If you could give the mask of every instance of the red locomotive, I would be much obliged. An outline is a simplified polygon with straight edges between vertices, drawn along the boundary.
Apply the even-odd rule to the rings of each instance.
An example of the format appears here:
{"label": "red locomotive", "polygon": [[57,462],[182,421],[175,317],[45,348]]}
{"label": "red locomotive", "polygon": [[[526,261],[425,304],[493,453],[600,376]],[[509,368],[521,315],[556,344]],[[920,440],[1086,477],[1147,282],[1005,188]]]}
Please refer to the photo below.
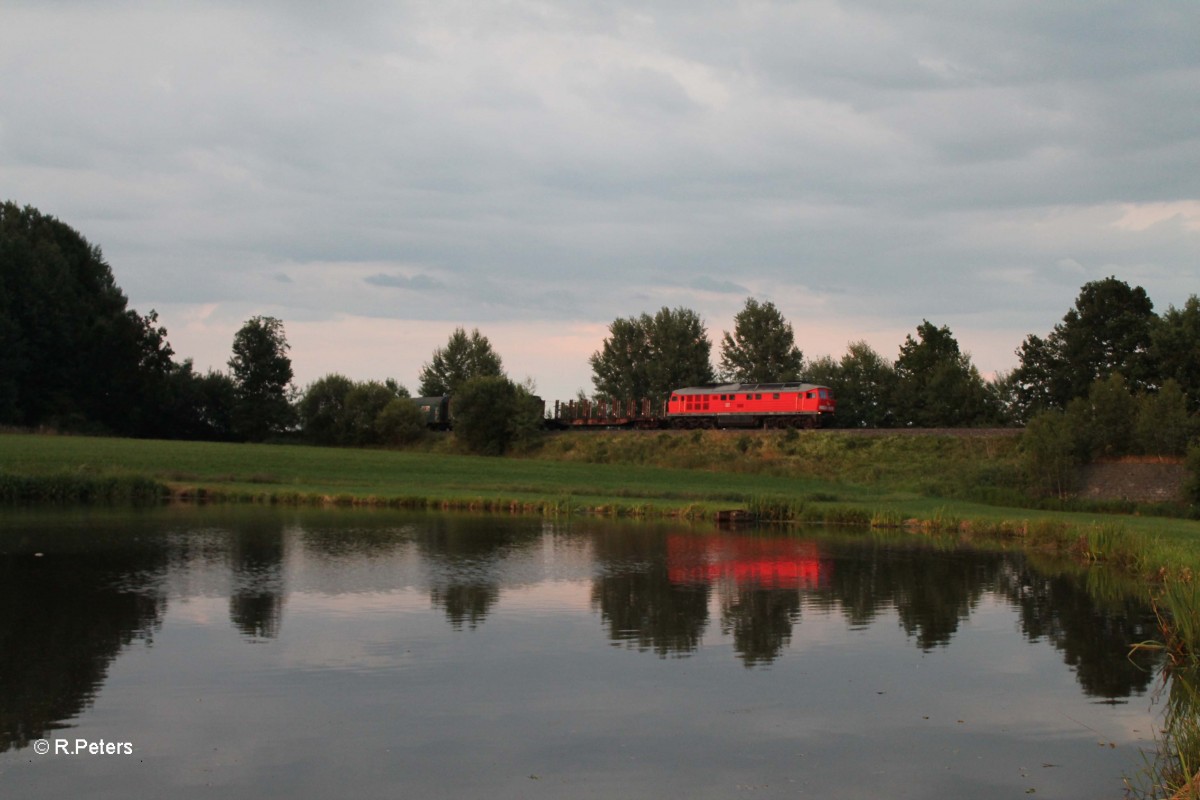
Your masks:
{"label": "red locomotive", "polygon": [[556,404],[547,425],[553,428],[595,427],[656,429],[667,428],[814,428],[822,425],[835,414],[836,402],[829,387],[806,383],[739,383],[690,387],[674,390],[664,404],[655,404],[648,400],[623,402],[582,400]]}
{"label": "red locomotive", "polygon": [[667,403],[666,420],[672,428],[715,428],[736,427],[759,428],[818,427],[835,413],[836,402],[829,387],[806,383],[739,383],[685,388],[672,391]]}

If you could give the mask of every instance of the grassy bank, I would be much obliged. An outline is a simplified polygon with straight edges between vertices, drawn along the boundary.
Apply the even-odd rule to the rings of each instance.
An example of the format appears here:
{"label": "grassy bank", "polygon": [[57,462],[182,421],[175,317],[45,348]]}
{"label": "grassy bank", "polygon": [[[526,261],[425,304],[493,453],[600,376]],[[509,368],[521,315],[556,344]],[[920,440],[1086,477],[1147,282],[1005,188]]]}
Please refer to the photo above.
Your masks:
{"label": "grassy bank", "polygon": [[768,520],[865,524],[1016,538],[1044,547],[1070,550],[1084,558],[1120,562],[1142,574],[1164,567],[1200,569],[1200,523],[1179,519],[1031,509],[994,503],[1015,491],[1018,470],[1014,440],[1009,437],[849,437],[834,433],[753,435],[722,432],[650,434],[584,434],[553,437],[530,457],[497,459],[438,452],[444,442],[418,452],[11,434],[0,436],[0,501],[114,502],[152,496],[295,504],[371,505],[397,507],[713,518],[725,512],[743,512]]}

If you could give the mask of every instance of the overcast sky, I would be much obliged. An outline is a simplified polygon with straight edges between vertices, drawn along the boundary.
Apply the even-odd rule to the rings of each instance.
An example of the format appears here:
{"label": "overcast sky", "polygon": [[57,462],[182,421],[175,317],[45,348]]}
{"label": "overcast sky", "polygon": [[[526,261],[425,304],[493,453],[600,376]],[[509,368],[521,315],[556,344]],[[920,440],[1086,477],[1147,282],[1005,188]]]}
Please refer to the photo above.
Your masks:
{"label": "overcast sky", "polygon": [[716,342],[749,296],[774,302],[792,323],[805,356],[842,355],[849,341],[864,339],[890,359],[922,319],[949,326],[984,374],[1016,366],[1014,351],[1027,333],[1046,334],[1070,307],[1083,283],[1112,275],[1146,289],[1160,312],[1200,291],[1200,4],[1193,2],[967,2],[963,0],[560,2],[355,1],[95,2],[5,0],[0,7],[0,197],[57,216],[100,247],[134,308],[158,311],[178,356],[223,369],[236,328],[256,313],[283,319],[299,386],[333,370],[358,378],[393,377],[415,391],[420,367],[456,326],[477,327],[492,340],[513,378],[532,377],[548,400],[592,389],[588,361],[614,319],[681,305],[699,311]]}

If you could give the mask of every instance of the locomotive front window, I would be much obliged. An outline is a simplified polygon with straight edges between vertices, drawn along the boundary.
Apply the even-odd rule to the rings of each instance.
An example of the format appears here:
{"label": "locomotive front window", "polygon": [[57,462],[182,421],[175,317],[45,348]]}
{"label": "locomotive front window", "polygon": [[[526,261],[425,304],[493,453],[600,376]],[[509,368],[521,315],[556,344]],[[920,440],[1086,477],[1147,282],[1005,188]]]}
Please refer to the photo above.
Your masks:
{"label": "locomotive front window", "polygon": [[828,391],[824,389],[823,389],[819,391],[819,395],[821,399],[827,399],[829,395]]}

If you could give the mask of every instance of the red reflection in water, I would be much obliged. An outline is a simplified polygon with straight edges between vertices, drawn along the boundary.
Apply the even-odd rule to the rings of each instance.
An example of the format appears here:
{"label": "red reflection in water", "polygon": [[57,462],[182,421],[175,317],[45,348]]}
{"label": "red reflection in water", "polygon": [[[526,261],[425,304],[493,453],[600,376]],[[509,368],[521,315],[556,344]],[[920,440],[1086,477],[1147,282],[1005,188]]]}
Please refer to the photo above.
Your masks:
{"label": "red reflection in water", "polygon": [[718,536],[693,536],[678,534],[669,536],[667,542],[668,578],[673,583],[712,583],[719,580],[732,580],[738,583],[751,583],[768,588],[816,589],[828,585],[832,567],[831,561],[821,560],[816,543],[785,538]]}

